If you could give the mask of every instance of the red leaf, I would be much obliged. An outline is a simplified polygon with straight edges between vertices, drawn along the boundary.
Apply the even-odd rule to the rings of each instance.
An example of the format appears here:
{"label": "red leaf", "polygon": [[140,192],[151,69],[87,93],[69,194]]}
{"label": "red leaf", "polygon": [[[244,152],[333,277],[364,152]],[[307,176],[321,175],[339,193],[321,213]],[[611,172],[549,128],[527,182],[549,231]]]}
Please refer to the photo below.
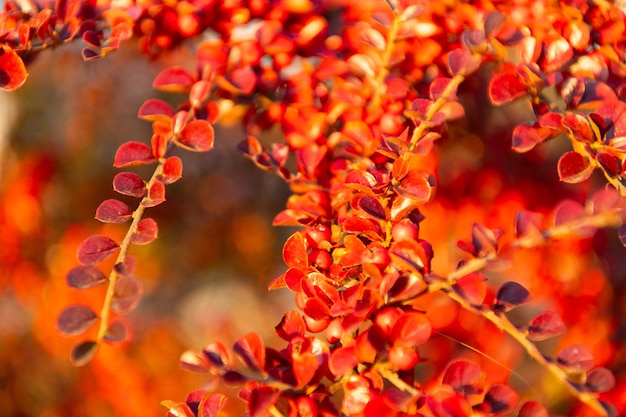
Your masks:
{"label": "red leaf", "polygon": [[164,70],[155,77],[152,86],[157,89],[170,92],[188,92],[195,81],[193,77],[188,71],[179,67],[171,67]]}
{"label": "red leaf", "polygon": [[535,125],[528,125],[522,124],[515,127],[512,134],[512,149],[520,153],[524,153],[529,151],[542,142],[552,139],[559,133],[558,130]]}
{"label": "red leaf", "polygon": [[199,373],[206,373],[210,372],[211,368],[211,363],[205,354],[203,353],[191,350],[188,350],[183,353],[180,358],[180,363],[181,367],[187,371]]}
{"label": "red leaf", "polygon": [[572,222],[577,220],[585,215],[585,210],[583,206],[579,203],[572,200],[567,199],[561,201],[554,210],[554,225],[559,226],[567,223]]}
{"label": "red leaf", "polygon": [[489,389],[485,396],[482,406],[482,410],[488,413],[500,415],[509,413],[519,405],[519,396],[512,388],[505,384],[494,384]]}
{"label": "red leaf", "polygon": [[569,113],[562,118],[562,124],[570,130],[577,141],[585,143],[592,143],[595,139],[589,122],[586,117],[581,114]]}
{"label": "red leaf", "polygon": [[477,306],[481,306],[486,296],[487,288],[485,284],[486,276],[479,272],[474,272],[465,276],[464,276],[457,280],[453,287],[455,291],[472,305]]}
{"label": "red leaf", "polygon": [[356,350],[354,346],[341,346],[333,351],[331,354],[328,365],[330,370],[338,379],[353,369],[359,362],[356,354]]}
{"label": "red leaf", "polygon": [[126,324],[120,321],[115,321],[109,325],[104,336],[104,340],[112,344],[119,343],[126,341],[129,333],[128,328]]}
{"label": "red leaf", "polygon": [[557,71],[571,60],[573,56],[573,51],[568,41],[564,38],[560,36],[557,36],[553,39],[544,41],[544,45],[542,58],[540,64],[545,72]]}
{"label": "red leaf", "polygon": [[476,70],[480,65],[480,58],[472,55],[472,54],[468,49],[460,48],[450,52],[447,57],[447,61],[449,73],[454,76],[458,74],[460,75],[467,76]]}
{"label": "red leaf", "polygon": [[607,152],[598,152],[596,155],[596,160],[608,175],[614,178],[618,177],[621,173],[622,169],[622,164],[620,159],[614,155]]}
{"label": "red leaf", "polygon": [[572,345],[561,350],[557,357],[557,363],[569,371],[586,372],[592,368],[594,364],[594,356],[587,348],[581,345]]}
{"label": "red leaf", "polygon": [[543,217],[540,213],[536,213],[528,211],[517,211],[515,219],[515,234],[518,239],[526,237],[533,238],[537,237],[541,239],[541,232],[540,230],[542,218]]}
{"label": "red leaf", "polygon": [[304,321],[298,312],[294,310],[295,311],[290,311],[284,314],[279,324],[275,328],[277,334],[284,340],[289,341],[295,337],[299,336],[303,336],[306,332],[306,327]]}
{"label": "red leaf", "polygon": [[493,310],[499,312],[506,312],[527,303],[531,301],[531,295],[525,287],[518,283],[513,281],[510,281],[503,284],[497,291],[494,303]]}
{"label": "red leaf", "polygon": [[497,11],[491,11],[486,14],[484,21],[484,30],[486,38],[490,38],[497,35],[497,33],[502,26],[506,19],[506,15],[504,13]]}
{"label": "red leaf", "polygon": [[307,385],[315,375],[319,365],[317,358],[312,353],[307,351],[307,352],[295,354],[292,360],[293,372],[297,382],[296,388],[301,388]]}
{"label": "red leaf", "polygon": [[173,108],[166,102],[162,100],[153,98],[145,101],[140,108],[138,114],[138,118],[149,121],[160,120],[169,123],[171,118],[174,116],[175,112]]}
{"label": "red leaf", "polygon": [[7,91],[13,91],[22,86],[27,78],[28,74],[24,64],[22,60],[15,51],[9,47],[4,45],[0,47],[0,89]]}
{"label": "red leaf", "polygon": [[330,310],[327,304],[323,302],[320,298],[314,297],[316,298],[309,298],[306,303],[302,311],[309,317],[316,320],[327,319],[330,315]]}
{"label": "red leaf", "polygon": [[183,148],[195,152],[205,152],[213,149],[214,139],[214,130],[210,123],[204,120],[193,120],[185,125],[185,126],[182,130],[180,138],[177,143]]}
{"label": "red leaf", "polygon": [[217,417],[224,408],[227,400],[226,396],[220,393],[212,393],[204,396],[201,401],[198,408],[198,417]]}
{"label": "red leaf", "polygon": [[557,313],[550,311],[545,311],[534,317],[530,322],[528,326],[528,339],[534,341],[542,341],[559,335],[565,332],[566,329],[565,325],[560,317]]}
{"label": "red leaf", "polygon": [[141,200],[141,205],[145,207],[153,207],[162,203],[165,201],[165,187],[163,183],[157,180],[152,184],[148,190],[148,195],[144,197],[142,201]]}
{"label": "red leaf", "polygon": [[254,332],[250,332],[241,338],[234,344],[233,349],[238,358],[249,368],[256,371],[264,371],[265,365],[265,347],[263,342],[259,335]]}
{"label": "red leaf", "polygon": [[557,168],[560,180],[567,183],[578,183],[587,180],[591,175],[594,169],[594,168],[584,156],[574,151],[569,151],[561,156],[558,162]]}
{"label": "red leaf", "polygon": [[425,314],[410,311],[402,314],[396,322],[392,330],[391,339],[395,345],[410,347],[417,347],[427,342],[431,336],[432,328],[430,321]]}
{"label": "red leaf", "polygon": [[131,243],[138,245],[143,245],[148,244],[157,239],[158,235],[158,227],[156,221],[151,218],[144,218],[137,224],[137,229],[131,238]]}
{"label": "red leaf", "polygon": [[296,232],[288,238],[283,247],[282,253],[285,264],[290,268],[297,267],[308,267],[308,257],[306,245],[304,237],[300,232]]}
{"label": "red leaf", "polygon": [[372,188],[376,186],[377,182],[374,175],[364,170],[354,170],[349,172],[346,176],[344,180],[344,184],[350,188],[362,192],[371,192]]}
{"label": "red leaf", "polygon": [[[430,85],[429,89],[430,93],[430,97],[432,100],[436,100],[441,97],[445,90],[453,79],[442,77],[440,77],[433,80]],[[448,93],[446,98],[449,100],[456,100],[457,87],[454,87],[450,93]]]}
{"label": "red leaf", "polygon": [[585,385],[590,391],[595,392],[602,393],[611,390],[615,385],[616,381],[615,377],[611,371],[603,367],[599,367],[592,370],[587,374]]}
{"label": "red leaf", "polygon": [[95,217],[98,220],[105,223],[115,223],[120,224],[126,222],[132,218],[132,210],[124,203],[115,199],[108,199],[101,203],[97,209]]}
{"label": "red leaf", "polygon": [[83,48],[81,52],[82,58],[83,56],[84,61],[90,61],[102,58],[102,57],[99,52],[89,48]]}
{"label": "red leaf", "polygon": [[398,267],[402,270],[421,270],[428,262],[427,255],[424,249],[417,241],[408,239],[396,242],[389,248],[389,252],[394,262],[399,263]]}
{"label": "red leaf", "polygon": [[370,216],[382,220],[386,219],[385,210],[382,205],[377,198],[370,196],[363,196],[363,197],[356,199],[358,207],[354,207],[363,211]]}
{"label": "red leaf", "polygon": [[545,407],[540,403],[536,401],[526,401],[523,405],[519,411],[517,417],[550,417]]}
{"label": "red leaf", "polygon": [[516,73],[507,72],[501,73],[495,72],[490,79],[488,86],[488,97],[493,105],[501,105],[509,103],[521,97],[525,96],[528,92],[526,84],[523,81]]}
{"label": "red leaf", "polygon": [[434,182],[434,178],[430,175],[426,173],[418,171],[410,171],[401,181],[399,186],[396,186],[395,189],[400,196],[407,198],[411,198],[424,203],[429,201],[432,196],[435,183]]}
{"label": "red leaf", "polygon": [[98,320],[98,316],[90,307],[83,305],[72,305],[65,308],[60,314],[57,320],[57,326],[60,333],[66,336],[76,336],[82,334]]}
{"label": "red leaf", "polygon": [[136,197],[141,197],[145,194],[146,190],[145,184],[144,180],[135,173],[127,172],[122,172],[117,174],[114,178],[113,182],[113,186],[114,190],[121,194]]}
{"label": "red leaf", "polygon": [[163,163],[162,174],[158,178],[163,184],[167,185],[175,182],[182,177],[182,171],[183,167],[182,160],[176,156],[172,156],[167,158],[164,164]]}
{"label": "red leaf", "polygon": [[74,366],[83,366],[89,362],[94,356],[96,352],[98,347],[98,343],[94,341],[87,341],[76,344],[72,350],[70,359]]}
{"label": "red leaf", "polygon": [[204,80],[200,80],[195,82],[191,88],[189,96],[191,106],[195,108],[199,108],[202,104],[208,97],[210,93],[211,89],[211,83]]}
{"label": "red leaf", "polygon": [[249,417],[266,417],[270,415],[269,408],[275,405],[280,396],[280,391],[267,385],[260,385],[252,389],[248,403]]}
{"label": "red leaf", "polygon": [[86,289],[91,288],[106,282],[107,278],[104,273],[92,266],[79,265],[73,268],[67,273],[66,280],[69,287],[80,289]]}
{"label": "red leaf", "polygon": [[113,254],[118,248],[118,244],[108,237],[100,235],[92,235],[82,242],[79,245],[77,249],[77,258],[80,263],[84,265],[94,265],[103,261]]}
{"label": "red leaf", "polygon": [[152,163],[156,161],[153,155],[152,150],[147,144],[139,142],[131,141],[122,144],[118,149],[114,158],[114,167],[119,168],[129,166],[143,165]]}
{"label": "red leaf", "polygon": [[450,363],[443,375],[442,383],[449,385],[457,392],[463,395],[476,394],[482,392],[484,383],[485,375],[480,367],[474,363],[464,359],[460,359]]}
{"label": "red leaf", "polygon": [[125,314],[131,311],[136,307],[143,292],[142,286],[139,280],[132,276],[120,277],[115,284],[113,298],[111,304],[112,310],[119,314]]}

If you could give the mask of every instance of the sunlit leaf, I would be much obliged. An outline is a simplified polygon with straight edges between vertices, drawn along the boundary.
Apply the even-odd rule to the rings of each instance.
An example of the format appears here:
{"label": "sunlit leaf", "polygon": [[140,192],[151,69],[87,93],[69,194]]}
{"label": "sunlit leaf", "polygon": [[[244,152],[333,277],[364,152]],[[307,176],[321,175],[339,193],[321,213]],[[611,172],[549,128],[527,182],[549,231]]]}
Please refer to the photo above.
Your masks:
{"label": "sunlit leaf", "polygon": [[297,311],[293,310],[285,313],[282,318],[279,324],[275,328],[277,334],[284,340],[289,341],[295,337],[302,336],[306,333],[306,329],[305,322]]}
{"label": "sunlit leaf", "polygon": [[591,370],[587,374],[585,385],[590,391],[595,392],[601,393],[606,392],[610,390],[614,387],[616,383],[616,379],[613,373],[608,369],[603,367],[599,367]]}
{"label": "sunlit leaf", "polygon": [[197,152],[205,152],[213,149],[214,139],[214,130],[210,123],[204,120],[193,120],[185,125],[185,126],[182,130],[180,139],[177,143],[185,149]]}
{"label": "sunlit leaf", "polygon": [[501,105],[509,103],[528,94],[528,90],[524,81],[518,74],[510,72],[495,72],[490,78],[488,86],[488,96],[492,104],[497,105]]}
{"label": "sunlit leaf", "polygon": [[282,253],[285,264],[289,267],[304,267],[308,266],[308,257],[306,245],[304,237],[301,232],[296,232],[288,238],[283,247]]}
{"label": "sunlit leaf", "polygon": [[143,293],[143,288],[139,280],[132,276],[120,277],[115,284],[113,298],[111,304],[112,310],[119,314],[125,314],[133,310],[137,305]]}
{"label": "sunlit leaf", "polygon": [[584,156],[577,152],[573,151],[569,151],[561,156],[558,162],[557,168],[560,180],[567,183],[578,183],[584,181],[590,177],[594,169],[594,168]]}
{"label": "sunlit leaf", "polygon": [[136,197],[141,197],[146,193],[146,188],[144,180],[135,173],[127,172],[122,172],[115,175],[113,182],[113,186],[114,190],[121,194]]}
{"label": "sunlit leaf", "polygon": [[198,108],[208,97],[210,93],[211,89],[211,83],[205,80],[199,80],[192,85],[189,96],[192,107]]}
{"label": "sunlit leaf", "polygon": [[175,182],[182,177],[182,170],[183,166],[182,161],[178,156],[172,156],[168,157],[163,165],[163,172],[158,178],[163,184],[167,185]]}
{"label": "sunlit leaf", "polygon": [[260,336],[256,332],[251,332],[240,338],[234,345],[233,349],[238,358],[249,368],[256,371],[263,371],[265,367],[265,346]]}
{"label": "sunlit leaf", "polygon": [[559,335],[565,332],[566,328],[565,325],[560,317],[557,313],[550,311],[545,311],[534,317],[530,322],[528,326],[528,339],[535,341],[545,340]]}
{"label": "sunlit leaf", "polygon": [[581,114],[575,113],[567,113],[562,119],[562,124],[568,128],[571,132],[575,139],[581,142],[586,143],[592,143],[595,139],[589,122],[586,117]]}
{"label": "sunlit leaf", "polygon": [[498,30],[501,28],[506,19],[506,15],[499,11],[490,11],[485,15],[484,26],[484,31],[487,38],[497,35]]}
{"label": "sunlit leaf", "polygon": [[461,75],[466,76],[478,69],[480,62],[480,58],[472,54],[469,50],[462,48],[451,50],[447,57],[447,64],[449,73],[454,76],[458,74]]}
{"label": "sunlit leaf", "polygon": [[84,341],[74,346],[71,352],[70,360],[74,366],[83,366],[87,364],[94,356],[98,348],[98,344],[94,341]]}
{"label": "sunlit leaf", "polygon": [[120,145],[116,152],[114,159],[114,166],[118,168],[130,166],[150,164],[156,161],[153,155],[151,148],[147,144],[133,141],[129,141]]}
{"label": "sunlit leaf", "polygon": [[144,218],[138,223],[137,228],[135,232],[131,238],[131,243],[138,245],[144,245],[150,243],[155,240],[158,236],[158,226],[155,220],[151,218]]}
{"label": "sunlit leaf", "polygon": [[188,92],[193,84],[194,80],[193,76],[185,69],[178,67],[170,67],[159,73],[155,78],[152,84],[154,88],[164,91],[173,92]]}
{"label": "sunlit leaf", "polygon": [[610,153],[606,152],[598,152],[596,155],[596,160],[607,174],[611,177],[616,178],[621,174],[622,170],[622,164],[621,159],[614,155]]}
{"label": "sunlit leaf", "polygon": [[12,91],[17,89],[23,85],[28,75],[26,68],[22,60],[15,51],[6,45],[2,45],[0,48],[0,89],[7,91]]}
{"label": "sunlit leaf", "polygon": [[106,275],[98,269],[93,266],[80,265],[71,269],[66,276],[66,281],[69,287],[80,289],[88,289],[103,284],[107,281]]}
{"label": "sunlit leaf", "polygon": [[506,312],[527,303],[531,301],[531,296],[529,292],[525,287],[518,283],[513,281],[510,281],[503,284],[498,290],[496,294],[494,303],[493,310],[499,312]]}
{"label": "sunlit leaf", "polygon": [[332,351],[328,365],[330,370],[336,377],[340,377],[351,371],[354,367],[358,365],[359,361],[356,355],[354,346],[342,346]]}
{"label": "sunlit leaf", "polygon": [[469,395],[470,394],[476,394],[482,392],[484,386],[485,374],[477,364],[464,359],[459,359],[449,364],[444,373],[442,383],[449,385],[456,391],[461,394]]}
{"label": "sunlit leaf", "polygon": [[562,349],[557,356],[557,363],[568,371],[585,372],[590,370],[594,364],[594,355],[584,346],[575,344]]}
{"label": "sunlit leaf", "polygon": [[162,182],[157,180],[152,183],[148,189],[147,197],[146,195],[141,202],[141,205],[145,207],[153,207],[159,205],[165,201],[165,186]]}
{"label": "sunlit leaf", "polygon": [[79,262],[84,265],[94,265],[103,261],[113,254],[118,248],[118,244],[110,238],[102,235],[92,235],[78,245],[76,256]]}
{"label": "sunlit leaf", "polygon": [[252,389],[247,407],[249,412],[249,417],[265,417],[270,415],[269,408],[274,406],[280,396],[280,392],[275,388],[265,385],[261,385]]}
{"label": "sunlit leaf", "polygon": [[84,305],[73,305],[65,308],[59,315],[57,321],[57,326],[60,333],[66,336],[76,336],[83,333],[97,321],[98,317],[96,313],[89,307]]}
{"label": "sunlit leaf", "polygon": [[193,372],[202,373],[206,373],[210,372],[211,368],[211,364],[209,360],[206,355],[201,352],[194,351],[192,350],[188,350],[183,353],[180,358],[180,364],[182,368],[188,371]]}
{"label": "sunlit leaf", "polygon": [[211,393],[205,395],[200,402],[198,409],[198,417],[218,417],[220,413],[224,408],[227,401],[227,397],[220,393]]}
{"label": "sunlit leaf", "polygon": [[453,287],[456,293],[462,297],[472,305],[479,306],[483,303],[487,292],[487,288],[485,282],[487,278],[485,275],[479,272],[475,272],[468,275],[466,275],[457,280]]}
{"label": "sunlit leaf", "polygon": [[549,417],[548,411],[546,409],[542,404],[536,401],[528,401],[523,404],[518,413],[516,417]]}
{"label": "sunlit leaf", "polygon": [[432,326],[427,316],[423,313],[411,312],[404,312],[397,320],[392,330],[391,339],[394,344],[410,347],[417,347],[427,342],[430,338],[432,331]]}
{"label": "sunlit leaf", "polygon": [[115,199],[107,199],[98,206],[95,217],[99,221],[107,223],[124,223],[128,221],[132,218],[132,210],[124,203]]}
{"label": "sunlit leaf", "polygon": [[149,121],[161,120],[168,121],[172,118],[175,113],[172,107],[166,102],[160,99],[153,98],[145,101],[140,108],[138,112],[138,118]]}

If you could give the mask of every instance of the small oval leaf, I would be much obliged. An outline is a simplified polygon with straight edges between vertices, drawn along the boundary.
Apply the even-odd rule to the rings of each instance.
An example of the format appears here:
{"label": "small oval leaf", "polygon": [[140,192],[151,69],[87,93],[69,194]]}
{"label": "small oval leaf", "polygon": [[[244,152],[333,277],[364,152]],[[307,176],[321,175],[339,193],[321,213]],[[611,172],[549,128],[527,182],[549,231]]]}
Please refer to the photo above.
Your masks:
{"label": "small oval leaf", "polygon": [[550,311],[545,311],[534,317],[530,322],[528,326],[528,339],[535,341],[542,341],[559,335],[565,332],[566,328],[561,318],[557,313]]}
{"label": "small oval leaf", "polygon": [[144,218],[138,223],[136,232],[132,235],[131,239],[131,243],[138,245],[143,245],[148,244],[155,240],[158,236],[158,227],[156,221],[151,218]]}
{"label": "small oval leaf", "polygon": [[443,375],[442,383],[449,385],[456,391],[461,394],[475,394],[481,392],[483,389],[485,375],[481,368],[476,364],[467,360],[460,359],[450,363]]}
{"label": "small oval leaf", "polygon": [[124,322],[120,321],[115,321],[109,325],[104,336],[104,340],[111,344],[121,343],[127,340],[129,335],[128,326]]}
{"label": "small oval leaf", "polygon": [[76,345],[72,350],[70,359],[74,366],[83,366],[87,364],[94,356],[96,352],[98,347],[98,343],[94,341],[85,341]]}
{"label": "small oval leaf", "polygon": [[142,286],[139,280],[132,276],[119,278],[115,285],[113,298],[111,304],[112,310],[119,314],[125,314],[131,311],[136,307],[143,292]]}
{"label": "small oval leaf", "polygon": [[567,347],[560,351],[557,357],[557,363],[568,371],[579,372],[587,372],[594,366],[594,358],[592,353],[584,346],[575,344]]}
{"label": "small oval leaf", "polygon": [[92,325],[97,321],[98,317],[94,311],[90,307],[83,305],[72,305],[65,308],[60,314],[57,320],[57,326],[60,333],[66,336],[75,336],[83,333]]}
{"label": "small oval leaf", "polygon": [[103,261],[113,254],[118,249],[118,244],[108,237],[100,235],[92,235],[79,244],[76,255],[79,262],[84,265],[94,265]]}
{"label": "small oval leaf", "polygon": [[196,152],[205,152],[213,149],[214,139],[214,130],[210,123],[204,120],[193,120],[185,125],[185,126],[182,130],[180,138],[177,143],[185,149]]}
{"label": "small oval leaf", "polygon": [[525,287],[518,283],[513,281],[510,281],[505,283],[498,289],[494,303],[493,310],[497,312],[504,312],[512,310],[514,308],[527,303],[531,300],[531,296],[529,292]]}
{"label": "small oval leaf", "polygon": [[103,272],[93,266],[80,265],[71,269],[66,276],[66,281],[69,287],[80,289],[88,289],[102,284],[106,282],[107,278]]}
{"label": "small oval leaf", "polygon": [[591,175],[594,169],[594,168],[584,156],[577,152],[573,151],[569,151],[561,156],[558,162],[557,168],[559,177],[561,181],[574,184],[587,180]]}
{"label": "small oval leaf", "polygon": [[115,199],[109,199],[102,202],[97,209],[95,217],[98,220],[105,223],[113,223],[120,224],[126,222],[132,218],[132,210],[124,203]]}
{"label": "small oval leaf", "polygon": [[599,367],[592,370],[587,374],[585,385],[590,391],[595,392],[601,393],[606,392],[610,390],[615,386],[616,380],[614,374],[608,369],[603,367]]}
{"label": "small oval leaf", "polygon": [[158,179],[166,185],[173,183],[180,179],[182,176],[182,171],[183,167],[182,160],[176,156],[168,157],[163,165],[162,172]]}
{"label": "small oval leaf", "polygon": [[116,152],[114,159],[114,167],[118,168],[130,166],[143,165],[152,163],[156,161],[153,155],[151,147],[144,143],[133,141],[129,141],[120,145]]}
{"label": "small oval leaf", "polygon": [[15,51],[8,46],[2,45],[0,48],[0,89],[7,91],[14,91],[23,85],[28,75],[26,68],[23,61]]}
{"label": "small oval leaf", "polygon": [[114,178],[113,183],[113,187],[115,191],[121,194],[136,197],[143,197],[146,191],[145,181],[135,173],[127,172],[122,172],[117,174]]}

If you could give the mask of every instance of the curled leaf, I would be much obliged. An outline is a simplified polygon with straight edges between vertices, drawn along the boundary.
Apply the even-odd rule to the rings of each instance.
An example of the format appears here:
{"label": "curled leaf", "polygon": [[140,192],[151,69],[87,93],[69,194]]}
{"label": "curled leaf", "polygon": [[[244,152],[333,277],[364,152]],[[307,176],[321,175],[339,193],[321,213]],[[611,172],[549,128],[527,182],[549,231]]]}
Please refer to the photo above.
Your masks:
{"label": "curled leaf", "polygon": [[565,325],[560,317],[557,313],[550,311],[545,311],[534,317],[530,322],[528,326],[528,337],[530,340],[537,341],[545,340],[559,335],[565,332],[566,328]]}
{"label": "curled leaf", "polygon": [[185,125],[185,126],[182,130],[178,144],[185,149],[197,152],[205,152],[213,149],[214,139],[214,130],[210,123],[204,120],[193,120]]}
{"label": "curled leaf", "polygon": [[503,284],[498,290],[496,294],[493,310],[499,312],[506,312],[511,310],[514,308],[527,303],[531,300],[531,296],[529,292],[525,287],[518,283],[513,281],[510,281]]}
{"label": "curled leaf", "polygon": [[66,279],[68,286],[79,289],[88,289],[104,283],[107,281],[107,276],[98,269],[93,266],[80,265],[71,269],[67,274]]}
{"label": "curled leaf", "polygon": [[94,341],[85,341],[76,345],[72,350],[70,359],[74,366],[83,366],[87,364],[94,356],[96,352],[98,347],[98,343]]}
{"label": "curled leaf", "polygon": [[23,85],[28,75],[24,64],[22,60],[14,50],[7,46],[3,45],[0,48],[0,89],[7,91],[14,91]]}

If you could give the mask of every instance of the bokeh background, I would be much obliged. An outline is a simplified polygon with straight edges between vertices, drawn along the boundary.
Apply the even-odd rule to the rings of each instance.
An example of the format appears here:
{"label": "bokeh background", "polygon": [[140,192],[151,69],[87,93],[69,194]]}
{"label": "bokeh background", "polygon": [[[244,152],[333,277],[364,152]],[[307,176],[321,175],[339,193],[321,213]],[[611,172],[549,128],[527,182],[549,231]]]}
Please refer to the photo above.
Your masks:
{"label": "bokeh background", "polygon": [[[104,346],[88,366],[72,368],[68,355],[76,340],[60,337],[54,323],[59,312],[70,303],[86,303],[99,312],[104,288],[78,292],[65,286],[65,275],[74,265],[77,244],[93,233],[122,236],[124,227],[99,224],[93,217],[101,200],[117,197],[110,184],[117,171],[111,166],[116,147],[126,140],[150,141],[151,125],[135,118],[142,101],[155,96],[176,102],[176,97],[162,95],[151,88],[152,79],[162,69],[174,63],[192,68],[193,44],[153,60],[140,55],[132,41],[104,60],[83,63],[78,45],[45,52],[30,66],[28,83],[16,93],[0,95],[0,379],[0,416],[56,417],[163,416],[167,410],[158,403],[166,399],[181,401],[192,389],[216,386],[210,378],[182,371],[177,362],[181,353],[219,339],[227,345],[252,329],[260,333],[268,345],[278,345],[272,329],[294,302],[288,291],[266,292],[267,284],[282,271],[281,245],[293,230],[271,227],[271,218],[283,208],[290,191],[280,178],[259,171],[234,148],[243,137],[235,114],[216,127],[216,148],[208,154],[184,153],[183,179],[167,188],[167,202],[147,212],[159,223],[159,239],[150,245],[130,249],[137,260],[136,276],[143,282],[145,294],[137,310],[125,317],[132,331],[132,340],[116,347]],[[435,161],[439,183],[437,198],[426,206],[420,235],[435,247],[434,271],[451,272],[462,255],[455,246],[458,239],[468,239],[473,221],[504,230],[510,240],[515,212],[523,208],[546,213],[563,197],[584,201],[586,190],[603,182],[597,177],[582,187],[561,187],[554,166],[564,143],[552,144],[522,156],[510,152],[511,126],[529,116],[520,107],[490,108],[478,86],[479,79],[470,79],[460,93],[471,104],[466,119],[450,127],[449,138],[438,144]],[[626,359],[623,346],[626,329],[626,255],[614,231],[602,231],[591,239],[565,239],[550,247],[518,252],[505,270],[488,272],[494,286],[511,279],[521,282],[533,293],[533,306],[512,317],[521,324],[545,308],[559,312],[571,329],[557,341],[544,342],[541,347],[551,354],[567,344],[583,343],[593,351],[599,365],[610,367],[619,379],[609,398],[626,405]],[[432,295],[422,301],[436,329],[449,337],[434,337],[422,353],[431,360],[423,374],[434,376],[453,355],[469,357],[485,366],[495,380],[513,367],[517,372],[510,381],[526,398],[539,398],[561,414],[586,416],[584,409],[571,408],[570,396],[541,369],[532,364],[512,341],[474,315],[462,311],[446,297]],[[478,354],[457,341],[464,341],[484,354]]]}

